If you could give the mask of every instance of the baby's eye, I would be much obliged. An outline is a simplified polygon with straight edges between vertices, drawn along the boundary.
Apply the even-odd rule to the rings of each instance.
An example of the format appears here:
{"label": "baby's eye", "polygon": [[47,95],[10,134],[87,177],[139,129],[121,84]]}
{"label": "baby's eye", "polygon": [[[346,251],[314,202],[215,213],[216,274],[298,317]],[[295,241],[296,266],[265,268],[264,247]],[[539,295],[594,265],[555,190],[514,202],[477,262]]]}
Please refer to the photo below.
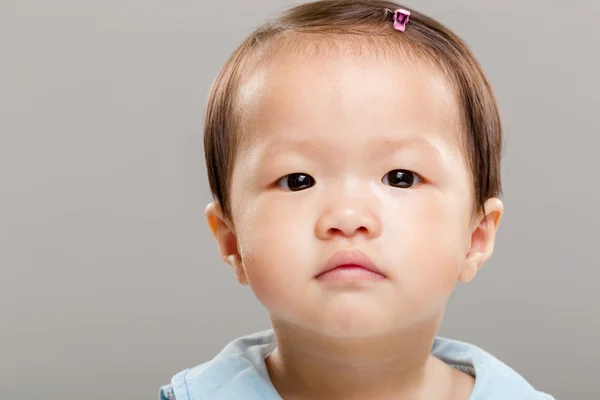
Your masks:
{"label": "baby's eye", "polygon": [[306,189],[314,186],[315,182],[314,178],[307,174],[303,173],[293,173],[285,176],[279,179],[276,183],[276,185],[286,190],[294,191],[298,191]]}
{"label": "baby's eye", "polygon": [[412,171],[400,169],[396,169],[389,172],[382,178],[382,182],[391,186],[401,188],[408,188],[412,186],[417,183],[414,181],[421,181],[418,175]]}

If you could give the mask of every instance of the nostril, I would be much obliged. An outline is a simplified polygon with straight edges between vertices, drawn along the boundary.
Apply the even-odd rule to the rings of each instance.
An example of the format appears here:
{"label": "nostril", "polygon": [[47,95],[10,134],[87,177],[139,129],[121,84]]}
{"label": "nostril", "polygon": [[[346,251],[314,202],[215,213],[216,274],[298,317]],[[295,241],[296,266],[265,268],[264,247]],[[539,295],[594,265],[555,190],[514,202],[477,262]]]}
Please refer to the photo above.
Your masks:
{"label": "nostril", "polygon": [[333,227],[328,230],[329,235],[332,236],[340,235],[347,236],[352,236],[356,234],[363,234],[365,235],[369,233],[369,229],[363,226],[354,229],[344,230],[346,229],[336,228]]}
{"label": "nostril", "polygon": [[366,227],[362,226],[360,227],[356,230],[357,232],[365,234],[368,233],[368,229]]}
{"label": "nostril", "polygon": [[330,228],[328,231],[331,236],[337,235],[339,234],[343,234],[343,233],[340,229],[336,228]]}

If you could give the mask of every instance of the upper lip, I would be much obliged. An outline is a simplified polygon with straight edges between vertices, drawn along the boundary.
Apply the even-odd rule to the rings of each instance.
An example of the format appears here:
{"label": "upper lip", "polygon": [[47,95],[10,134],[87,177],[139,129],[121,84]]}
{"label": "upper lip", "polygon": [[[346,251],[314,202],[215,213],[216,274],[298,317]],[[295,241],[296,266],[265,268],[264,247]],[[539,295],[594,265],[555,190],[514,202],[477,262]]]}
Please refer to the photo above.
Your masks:
{"label": "upper lip", "polygon": [[385,275],[370,259],[366,254],[359,250],[340,250],[333,254],[322,269],[318,273],[317,277],[336,268],[346,265],[351,266],[349,265],[360,267],[385,276]]}

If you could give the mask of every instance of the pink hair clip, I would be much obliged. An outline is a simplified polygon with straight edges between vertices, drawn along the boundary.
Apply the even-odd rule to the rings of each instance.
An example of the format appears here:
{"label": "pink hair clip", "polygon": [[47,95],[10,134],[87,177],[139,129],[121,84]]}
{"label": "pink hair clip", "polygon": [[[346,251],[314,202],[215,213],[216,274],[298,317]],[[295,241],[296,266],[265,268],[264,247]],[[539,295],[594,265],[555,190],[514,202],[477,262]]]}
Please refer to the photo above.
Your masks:
{"label": "pink hair clip", "polygon": [[394,28],[399,31],[404,32],[410,16],[410,11],[403,9],[397,9],[394,13]]}

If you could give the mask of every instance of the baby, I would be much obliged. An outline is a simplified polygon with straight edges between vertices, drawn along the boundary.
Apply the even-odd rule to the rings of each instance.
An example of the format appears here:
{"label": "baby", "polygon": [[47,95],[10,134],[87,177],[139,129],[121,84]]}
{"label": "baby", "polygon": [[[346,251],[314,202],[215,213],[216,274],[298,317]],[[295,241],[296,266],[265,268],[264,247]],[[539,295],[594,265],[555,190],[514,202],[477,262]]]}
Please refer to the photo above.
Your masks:
{"label": "baby", "polygon": [[324,0],[297,6],[257,29],[232,55],[212,86],[207,109],[204,142],[209,179],[214,201],[206,209],[207,222],[217,242],[222,259],[231,266],[239,283],[249,286],[269,314],[273,328],[231,341],[213,360],[177,373],[160,391],[160,399],[195,400],[207,399],[284,400],[390,399],[529,400],[553,398],[536,390],[508,366],[476,346],[436,336],[447,303],[457,282],[470,282],[492,253],[504,206],[501,200],[500,156],[502,144],[501,125],[494,96],[482,69],[462,40],[439,23],[418,12],[385,0]]}

